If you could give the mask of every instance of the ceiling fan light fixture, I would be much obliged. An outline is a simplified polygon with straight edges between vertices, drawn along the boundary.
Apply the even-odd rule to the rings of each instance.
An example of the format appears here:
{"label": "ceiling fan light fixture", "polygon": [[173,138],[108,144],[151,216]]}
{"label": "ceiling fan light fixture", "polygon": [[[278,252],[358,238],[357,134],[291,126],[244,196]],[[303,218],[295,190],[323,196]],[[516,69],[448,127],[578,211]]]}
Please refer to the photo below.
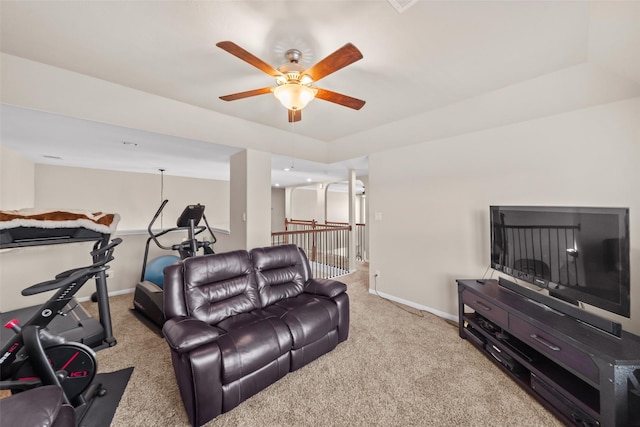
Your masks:
{"label": "ceiling fan light fixture", "polygon": [[307,86],[297,83],[286,83],[275,88],[273,92],[276,98],[281,102],[283,106],[289,110],[302,110],[315,96],[317,91]]}
{"label": "ceiling fan light fixture", "polygon": [[221,41],[215,45],[276,79],[276,87],[265,87],[218,97],[224,101],[233,101],[269,93],[273,93],[287,110],[289,123],[301,121],[301,111],[312,99],[316,98],[356,110],[360,109],[365,105],[365,101],[335,92],[311,86],[319,80],[363,58],[362,54],[353,44],[348,43],[310,67],[306,68],[299,63],[303,53],[296,49],[290,49],[284,53],[287,63],[275,68],[231,41]]}

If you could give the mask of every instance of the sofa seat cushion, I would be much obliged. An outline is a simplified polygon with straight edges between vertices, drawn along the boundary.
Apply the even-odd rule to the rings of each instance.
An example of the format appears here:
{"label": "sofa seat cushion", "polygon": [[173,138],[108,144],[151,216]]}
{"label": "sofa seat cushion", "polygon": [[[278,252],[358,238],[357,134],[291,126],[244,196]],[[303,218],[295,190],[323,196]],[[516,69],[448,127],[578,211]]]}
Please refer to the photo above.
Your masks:
{"label": "sofa seat cushion", "polygon": [[288,327],[291,332],[293,349],[299,349],[318,340],[333,330],[337,329],[339,318],[338,310],[335,303],[326,298],[303,293],[299,296],[282,300],[272,306],[266,307],[261,311],[268,312],[279,317]]}
{"label": "sofa seat cushion", "polygon": [[248,313],[231,317],[215,326],[227,331],[217,339],[221,354],[222,371],[221,376],[223,385],[237,380],[269,364],[290,351],[292,346],[292,339],[287,325],[281,320],[275,317],[265,318]]}
{"label": "sofa seat cushion", "polygon": [[290,368],[291,372],[296,370],[334,349],[339,342],[338,331],[334,329],[327,334],[316,341],[306,345],[299,349],[295,349],[291,351],[291,364]]}

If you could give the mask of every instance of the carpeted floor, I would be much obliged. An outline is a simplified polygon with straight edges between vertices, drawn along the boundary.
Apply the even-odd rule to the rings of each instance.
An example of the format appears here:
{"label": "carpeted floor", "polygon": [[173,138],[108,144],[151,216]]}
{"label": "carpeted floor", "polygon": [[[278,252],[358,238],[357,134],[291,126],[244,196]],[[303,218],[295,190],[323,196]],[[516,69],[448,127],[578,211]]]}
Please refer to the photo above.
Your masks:
{"label": "carpeted floor", "polygon": [[[333,351],[277,382],[231,411],[210,422],[207,426],[548,426],[561,426],[559,422],[466,341],[459,338],[456,326],[436,316],[407,309],[368,293],[367,272],[362,270],[340,278],[347,284],[351,302],[350,337]],[[132,294],[111,298],[111,307],[117,346],[98,352],[99,371],[113,371],[131,366],[135,368],[113,420],[112,426],[188,426],[171,365],[168,347],[163,340],[139,322],[131,312]]]}

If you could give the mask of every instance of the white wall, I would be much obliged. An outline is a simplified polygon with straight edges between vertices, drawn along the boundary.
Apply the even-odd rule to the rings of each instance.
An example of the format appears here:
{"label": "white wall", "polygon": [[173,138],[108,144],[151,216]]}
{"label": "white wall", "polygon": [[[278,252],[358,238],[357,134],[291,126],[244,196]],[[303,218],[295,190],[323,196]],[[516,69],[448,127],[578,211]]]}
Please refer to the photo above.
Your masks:
{"label": "white wall", "polygon": [[286,190],[281,188],[272,188],[271,193],[271,231],[273,232],[284,231],[284,223],[286,216]]}
{"label": "white wall", "polygon": [[[35,167],[33,163],[14,151],[0,144],[0,209],[5,210],[14,210],[34,207],[34,173]],[[17,181],[21,185],[14,185]]]}
{"label": "white wall", "polygon": [[321,220],[324,216],[323,209],[324,209],[323,205],[319,205],[317,199],[317,190],[302,187],[292,188],[291,195],[291,217],[288,219],[303,220],[308,220],[312,219]]}
{"label": "white wall", "polygon": [[[292,190],[291,204],[292,218],[300,220],[309,220],[314,219],[324,223],[325,216],[324,212],[325,206],[325,192],[324,188],[315,188],[299,187]],[[348,192],[336,191],[326,191],[326,220],[337,222],[349,222],[349,196]],[[358,217],[360,207],[356,206],[356,219]]]}
{"label": "white wall", "polygon": [[[340,191],[327,191],[327,221],[332,222],[342,222],[349,223],[349,193]],[[366,218],[362,217],[362,215],[365,210],[363,206],[364,200],[361,195],[355,197],[354,207],[356,223],[366,223]]]}
{"label": "white wall", "polygon": [[233,249],[248,249],[270,245],[271,239],[271,189],[270,185],[271,179],[271,157],[269,153],[252,150],[245,150],[231,156],[230,162],[231,168],[231,185],[230,190],[232,194],[230,220],[230,228],[233,245]]}
{"label": "white wall", "polygon": [[[24,187],[35,185],[35,204],[21,207],[97,210],[122,215],[115,237],[122,237],[123,243],[115,249],[108,285],[110,292],[122,292],[134,288],[139,279],[147,234],[146,227],[160,205],[160,175],[156,175],[42,165],[35,165],[35,178],[32,182],[16,180],[11,182],[11,188],[18,192]],[[3,250],[0,255],[0,310],[5,311],[21,307],[38,304],[48,298],[49,293],[26,298],[20,295],[21,290],[35,283],[50,279],[61,271],[90,263],[91,243],[68,244],[18,248]],[[211,226],[225,228],[229,221],[229,182],[168,176],[164,176],[164,197],[170,201],[164,209],[163,228],[173,227],[177,218],[187,204],[201,203],[206,206],[205,214]],[[218,241],[213,248],[218,253],[229,249],[229,235],[221,231],[215,231]],[[164,244],[175,243],[183,239],[183,235],[171,233],[165,236]],[[152,243],[149,259],[169,253],[156,248]],[[77,295],[88,296],[94,291],[88,283]],[[155,224],[160,228],[160,221]]]}
{"label": "white wall", "polygon": [[370,155],[367,193],[371,242],[370,274],[380,271],[376,284],[372,277],[371,286],[386,294],[430,309],[437,313],[457,317],[457,295],[455,279],[482,277],[489,263],[489,206],[495,204],[601,206],[622,206],[630,208],[631,258],[631,320],[608,314],[633,333],[640,333],[640,97],[629,100],[477,132]]}
{"label": "white wall", "polygon": [[35,190],[36,208],[54,208],[100,210],[107,212],[115,211],[121,215],[119,230],[145,230],[160,205],[162,198],[170,200],[163,211],[164,227],[175,226],[175,222],[186,205],[199,203],[205,205],[205,214],[210,225],[217,228],[228,229],[229,217],[229,182],[171,176],[165,175],[163,189],[161,198],[161,174],[148,174],[43,165],[35,165]]}
{"label": "white wall", "polygon": [[328,191],[326,197],[327,212],[326,217],[327,221],[340,222],[349,223],[349,192]]}
{"label": "white wall", "polygon": [[247,154],[247,185],[246,220],[247,234],[246,249],[269,246],[271,243],[271,153],[252,150],[246,150]]}

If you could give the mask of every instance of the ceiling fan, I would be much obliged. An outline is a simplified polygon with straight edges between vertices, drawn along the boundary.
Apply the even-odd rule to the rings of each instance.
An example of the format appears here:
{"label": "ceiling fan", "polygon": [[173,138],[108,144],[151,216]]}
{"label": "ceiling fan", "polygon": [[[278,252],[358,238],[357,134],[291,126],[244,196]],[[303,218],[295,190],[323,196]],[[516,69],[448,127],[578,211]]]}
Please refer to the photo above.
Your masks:
{"label": "ceiling fan", "polygon": [[231,41],[222,41],[215,45],[271,76],[276,78],[276,87],[266,87],[228,95],[220,96],[221,100],[231,101],[274,92],[275,97],[288,109],[288,118],[289,122],[301,121],[301,111],[312,99],[317,98],[357,110],[364,106],[365,101],[335,92],[313,86],[312,84],[329,75],[363,58],[361,53],[353,44],[348,43],[309,68],[305,68],[298,64],[302,54],[298,49],[290,49],[285,52],[285,57],[288,62],[277,68],[273,67]]}

